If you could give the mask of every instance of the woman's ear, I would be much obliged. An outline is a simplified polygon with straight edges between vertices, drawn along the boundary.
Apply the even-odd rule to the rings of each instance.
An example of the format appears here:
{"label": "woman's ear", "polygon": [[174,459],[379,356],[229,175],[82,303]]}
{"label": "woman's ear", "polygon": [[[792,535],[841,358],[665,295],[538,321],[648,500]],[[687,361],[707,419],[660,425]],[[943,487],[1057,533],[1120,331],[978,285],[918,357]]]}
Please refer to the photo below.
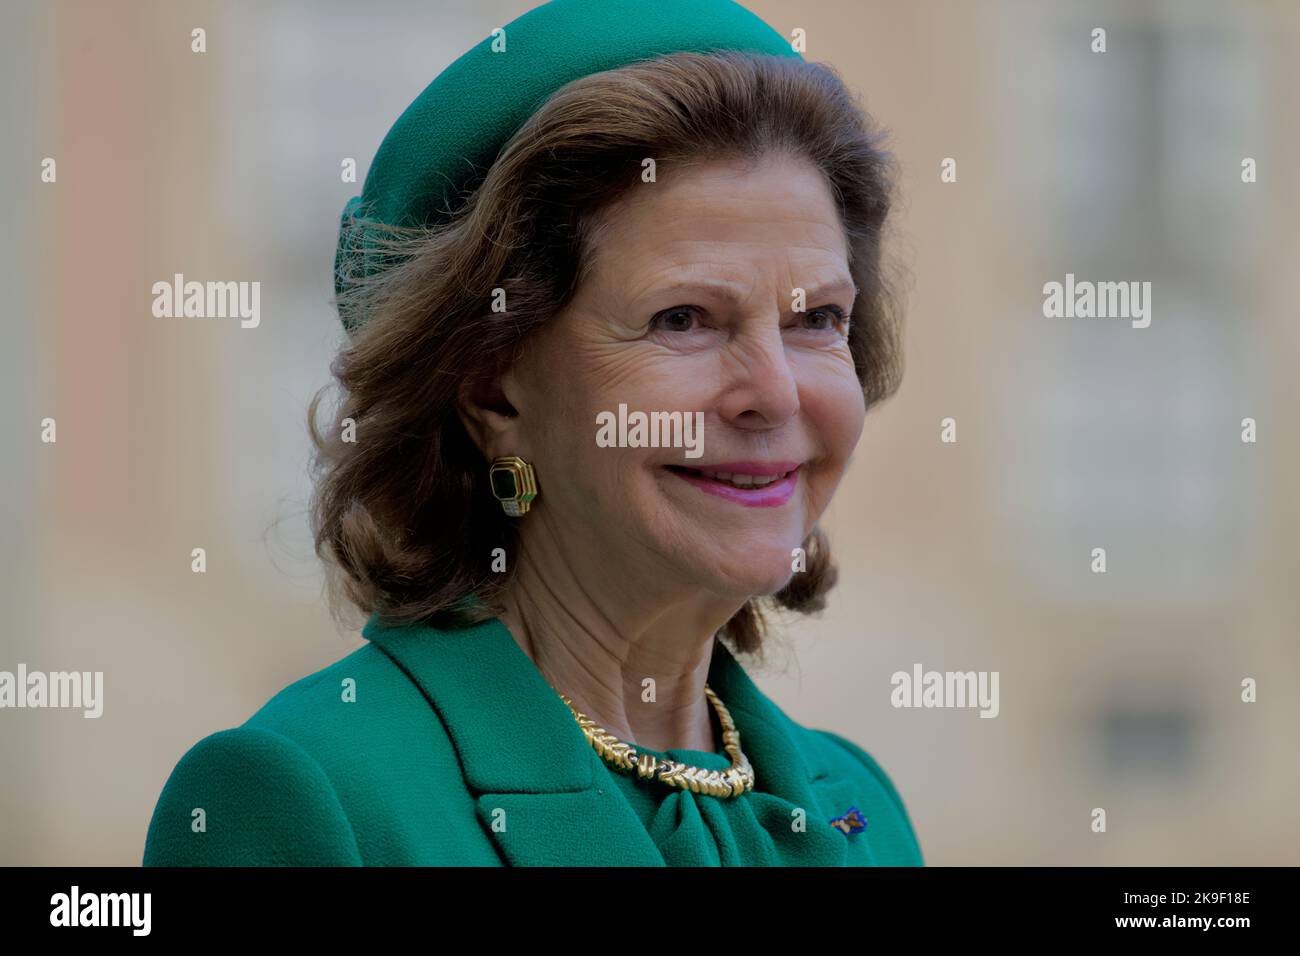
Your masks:
{"label": "woman's ear", "polygon": [[487,376],[463,382],[458,391],[457,412],[471,439],[488,460],[507,454],[518,454],[517,437],[519,413],[507,396],[507,392],[513,393],[515,386],[513,369],[506,369]]}

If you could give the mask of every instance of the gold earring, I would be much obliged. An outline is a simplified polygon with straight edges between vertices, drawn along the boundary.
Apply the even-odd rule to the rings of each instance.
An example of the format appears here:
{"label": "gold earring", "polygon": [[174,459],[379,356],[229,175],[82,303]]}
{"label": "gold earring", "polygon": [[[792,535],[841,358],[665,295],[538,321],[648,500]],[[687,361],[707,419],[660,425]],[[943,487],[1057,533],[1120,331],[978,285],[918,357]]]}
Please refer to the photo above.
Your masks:
{"label": "gold earring", "polygon": [[507,456],[494,459],[489,470],[489,480],[492,493],[501,503],[506,514],[516,518],[527,513],[538,492],[534,468],[528,462],[517,456]]}

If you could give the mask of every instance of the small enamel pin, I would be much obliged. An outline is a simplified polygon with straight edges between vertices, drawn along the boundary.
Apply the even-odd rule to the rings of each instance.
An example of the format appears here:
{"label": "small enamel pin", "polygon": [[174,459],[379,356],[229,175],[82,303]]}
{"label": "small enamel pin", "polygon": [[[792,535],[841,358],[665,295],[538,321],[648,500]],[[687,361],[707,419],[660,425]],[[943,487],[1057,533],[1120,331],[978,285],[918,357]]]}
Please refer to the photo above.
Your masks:
{"label": "small enamel pin", "polygon": [[847,835],[858,833],[865,829],[868,821],[854,805],[843,815],[831,820],[830,824],[839,829]]}

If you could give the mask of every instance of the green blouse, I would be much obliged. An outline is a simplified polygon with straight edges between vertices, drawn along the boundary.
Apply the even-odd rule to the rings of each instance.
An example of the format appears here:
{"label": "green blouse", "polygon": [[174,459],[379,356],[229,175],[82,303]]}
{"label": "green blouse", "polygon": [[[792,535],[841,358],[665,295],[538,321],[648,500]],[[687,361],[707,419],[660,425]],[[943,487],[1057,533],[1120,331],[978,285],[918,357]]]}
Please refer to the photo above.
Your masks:
{"label": "green blouse", "polygon": [[[374,617],[363,631],[368,643],[329,667],[285,687],[242,725],[206,736],[183,755],[162,790],[146,836],[144,865],[805,866],[922,865],[921,852],[903,803],[885,773],[867,753],[837,733],[799,726],[762,693],[724,644],[715,641],[708,682],[730,712],[755,773],[755,789],[736,798],[716,798],[636,778],[607,766],[586,741],[570,710],[497,618],[468,628],[386,627]],[[688,763],[724,768],[730,760],[723,754],[677,749],[667,754]],[[847,816],[856,824],[841,829],[830,822]]]}
{"label": "green blouse", "polygon": [[[610,779],[638,816],[667,866],[769,866],[842,865],[847,861],[834,840],[808,840],[806,833],[796,830],[797,808],[793,802],[760,790],[724,800],[638,779],[610,768]],[[661,752],[642,747],[637,750],[707,769],[725,769],[731,764],[728,755],[688,749],[673,749]]]}
{"label": "green blouse", "polygon": [[[604,764],[607,780],[632,808],[667,866],[827,866],[922,863],[904,812],[902,818],[906,835],[891,831],[900,821],[891,813],[880,813],[876,788],[851,790],[839,776],[822,771],[810,774],[800,753],[790,751],[791,737],[781,731],[790,718],[762,714],[776,706],[762,696],[726,647],[715,642],[708,681],[731,714],[740,734],[741,748],[755,770],[755,789],[736,798],[717,798],[641,779]],[[708,769],[725,769],[731,764],[728,754],[680,748],[662,752],[639,746],[638,751]],[[801,729],[803,733],[819,734],[854,753],[858,749],[837,735]],[[839,829],[829,824],[835,817],[850,817],[856,822]],[[862,760],[878,773],[879,768],[863,753]],[[811,783],[814,799],[809,801],[804,782]],[[891,789],[881,772],[878,781]],[[869,834],[873,821],[879,829]]]}

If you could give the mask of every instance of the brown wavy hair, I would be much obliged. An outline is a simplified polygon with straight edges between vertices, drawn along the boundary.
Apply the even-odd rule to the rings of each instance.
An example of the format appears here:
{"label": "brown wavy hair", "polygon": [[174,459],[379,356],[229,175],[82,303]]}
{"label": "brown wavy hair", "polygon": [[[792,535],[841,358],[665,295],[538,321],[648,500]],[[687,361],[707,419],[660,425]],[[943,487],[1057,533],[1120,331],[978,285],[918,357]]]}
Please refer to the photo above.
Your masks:
{"label": "brown wavy hair", "polygon": [[[347,603],[390,624],[463,625],[502,613],[498,599],[510,575],[493,573],[483,557],[499,546],[513,569],[518,527],[489,492],[486,459],[465,431],[456,409],[464,388],[501,370],[540,326],[565,306],[584,277],[603,209],[641,180],[643,159],[654,158],[658,175],[721,158],[756,159],[773,150],[802,157],[822,171],[835,198],[846,234],[849,268],[859,291],[851,318],[849,344],[868,407],[895,393],[902,375],[897,284],[884,264],[882,236],[895,190],[895,165],[878,130],[831,67],[791,57],[723,52],[674,54],[579,78],[556,91],[505,144],[489,169],[466,184],[449,219],[431,227],[382,229],[383,269],[350,270],[348,287],[334,301],[352,336],[331,365],[341,397],[328,429],[316,428],[321,392],[311,402],[307,421],[316,451],[310,515],[317,553],[326,563],[331,607],[339,617]],[[779,592],[749,600],[717,634],[738,654],[760,650],[770,609],[819,612],[838,575],[824,533],[816,527],[804,543],[808,565]],[[505,289],[508,313],[490,310],[496,288]],[[355,440],[343,440],[350,421]]]}

